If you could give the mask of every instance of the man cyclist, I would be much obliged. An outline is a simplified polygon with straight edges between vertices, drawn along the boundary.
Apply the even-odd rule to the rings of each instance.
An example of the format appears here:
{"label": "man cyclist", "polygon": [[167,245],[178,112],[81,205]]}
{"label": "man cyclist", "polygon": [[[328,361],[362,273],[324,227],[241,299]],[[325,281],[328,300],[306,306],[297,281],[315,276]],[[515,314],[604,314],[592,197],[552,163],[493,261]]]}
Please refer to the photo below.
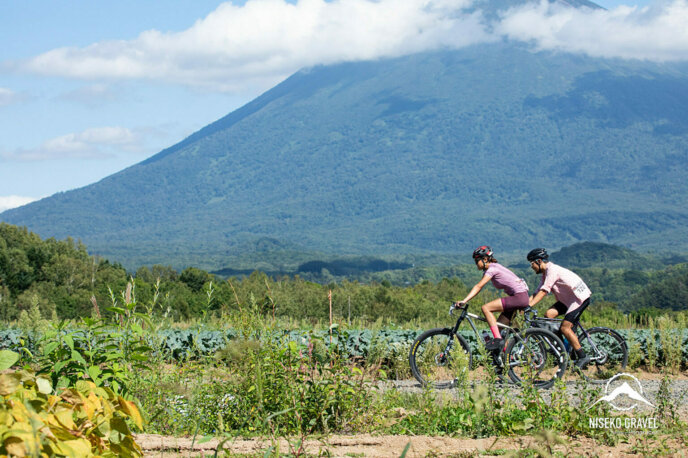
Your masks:
{"label": "man cyclist", "polygon": [[584,281],[575,273],[549,261],[549,256],[545,248],[536,248],[527,253],[527,259],[530,263],[531,268],[537,273],[542,275],[542,279],[537,291],[530,299],[530,306],[533,306],[542,300],[549,292],[553,293],[557,301],[546,313],[546,318],[555,318],[563,314],[564,318],[560,327],[560,331],[569,341],[577,355],[576,368],[583,369],[590,362],[590,358],[586,354],[572,328],[578,323],[582,313],[589,306],[591,293]]}
{"label": "man cyclist", "polygon": [[489,246],[481,246],[474,251],[472,256],[478,269],[484,272],[481,280],[474,286],[463,300],[451,305],[456,308],[462,306],[478,294],[490,280],[496,289],[505,291],[507,296],[488,302],[482,306],[483,313],[487,320],[494,338],[486,343],[486,350],[498,350],[504,343],[497,325],[497,321],[494,316],[493,312],[501,312],[498,322],[508,325],[516,310],[526,308],[529,303],[528,287],[525,281],[508,269],[500,264],[493,256],[493,252]]}

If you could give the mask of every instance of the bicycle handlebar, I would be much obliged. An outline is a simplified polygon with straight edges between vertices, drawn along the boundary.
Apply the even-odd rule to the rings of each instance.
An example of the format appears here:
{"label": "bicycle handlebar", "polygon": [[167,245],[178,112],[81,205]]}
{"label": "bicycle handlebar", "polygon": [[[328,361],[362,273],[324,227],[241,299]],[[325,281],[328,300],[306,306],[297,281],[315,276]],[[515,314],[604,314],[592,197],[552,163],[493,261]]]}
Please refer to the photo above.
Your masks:
{"label": "bicycle handlebar", "polygon": [[524,311],[524,316],[526,320],[526,321],[530,321],[534,319],[537,319],[538,315],[537,310],[529,306],[530,307],[525,308]]}
{"label": "bicycle handlebar", "polygon": [[449,310],[450,315],[453,315],[454,310],[458,309],[461,310],[467,310],[468,304],[467,302],[463,303],[463,306],[458,306],[455,304],[461,304],[461,302],[452,302]]}

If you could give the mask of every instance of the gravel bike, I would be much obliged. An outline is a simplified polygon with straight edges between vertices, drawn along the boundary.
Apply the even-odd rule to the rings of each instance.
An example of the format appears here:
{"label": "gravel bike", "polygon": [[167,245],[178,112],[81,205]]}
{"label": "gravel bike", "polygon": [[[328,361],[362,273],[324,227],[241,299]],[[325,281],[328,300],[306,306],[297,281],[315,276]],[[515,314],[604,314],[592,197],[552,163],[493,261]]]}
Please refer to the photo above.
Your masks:
{"label": "gravel bike", "polygon": [[[490,356],[499,376],[506,374],[515,383],[519,384],[524,380],[531,380],[537,388],[547,388],[553,385],[556,379],[563,376],[569,360],[563,342],[551,331],[543,328],[529,327],[524,331],[498,323],[505,344],[502,348],[493,351],[485,350],[486,354]],[[466,376],[473,366],[473,352],[465,338],[458,333],[459,326],[466,320],[473,330],[480,345],[485,346],[485,339],[481,337],[475,325],[474,320],[486,322],[484,318],[468,312],[468,304],[450,310],[451,315],[455,309],[459,311],[456,323],[452,328],[436,328],[423,332],[412,344],[409,355],[409,364],[414,377],[424,386],[431,386],[435,388],[453,388],[459,379]]]}
{"label": "gravel bike", "polygon": [[[605,383],[613,376],[624,371],[628,361],[628,349],[625,339],[617,332],[607,327],[594,327],[586,330],[579,321],[573,329],[576,333],[580,343],[585,352],[591,359],[590,363],[579,371],[584,378],[593,383]],[[563,319],[538,318],[534,310],[535,316],[529,324],[535,327],[552,331],[563,340],[571,360],[577,360],[577,354],[559,330]]]}

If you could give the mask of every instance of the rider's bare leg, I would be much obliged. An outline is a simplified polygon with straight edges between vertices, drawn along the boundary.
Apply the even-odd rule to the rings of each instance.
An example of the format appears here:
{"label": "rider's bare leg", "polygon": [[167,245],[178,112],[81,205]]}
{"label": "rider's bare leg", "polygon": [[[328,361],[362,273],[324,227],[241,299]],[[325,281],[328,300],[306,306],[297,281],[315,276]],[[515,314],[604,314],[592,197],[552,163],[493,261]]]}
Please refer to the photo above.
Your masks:
{"label": "rider's bare leg", "polygon": [[555,308],[551,308],[547,310],[545,314],[546,318],[552,319],[557,318],[558,315],[559,317],[559,311]]}
{"label": "rider's bare leg", "polygon": [[485,317],[495,338],[502,338],[497,325],[497,321],[494,316],[494,312],[503,312],[504,310],[502,304],[501,299],[496,299],[492,301],[487,303],[482,306],[482,310]]}
{"label": "rider's bare leg", "polygon": [[578,351],[582,347],[578,339],[573,330],[573,323],[566,320],[564,320],[561,325],[560,330],[565,337],[567,338],[574,350]]}

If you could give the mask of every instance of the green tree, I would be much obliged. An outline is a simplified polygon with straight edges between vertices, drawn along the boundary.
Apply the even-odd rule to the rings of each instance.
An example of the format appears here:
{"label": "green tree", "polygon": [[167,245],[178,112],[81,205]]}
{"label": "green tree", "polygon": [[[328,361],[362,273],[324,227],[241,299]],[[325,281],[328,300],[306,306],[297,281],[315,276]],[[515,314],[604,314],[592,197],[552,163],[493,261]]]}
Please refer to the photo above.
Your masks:
{"label": "green tree", "polygon": [[207,272],[197,268],[193,267],[189,267],[182,271],[179,277],[179,280],[190,288],[190,290],[194,292],[198,292],[202,290],[204,285],[208,282],[212,281],[215,278]]}

